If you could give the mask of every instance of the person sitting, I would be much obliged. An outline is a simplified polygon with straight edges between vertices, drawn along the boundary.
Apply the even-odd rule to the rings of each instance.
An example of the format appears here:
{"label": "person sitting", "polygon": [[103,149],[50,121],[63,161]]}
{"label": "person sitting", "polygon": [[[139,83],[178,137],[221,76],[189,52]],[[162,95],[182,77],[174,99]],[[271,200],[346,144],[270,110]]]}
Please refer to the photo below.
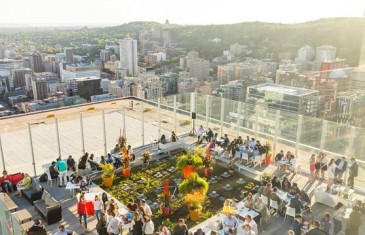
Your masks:
{"label": "person sitting", "polygon": [[234,207],[231,206],[231,201],[230,199],[226,199],[223,205],[222,213],[225,214],[226,214],[230,213],[234,211]]}
{"label": "person sitting", "polygon": [[162,133],[159,143],[164,144],[166,144],[167,143],[166,136],[163,134]]}
{"label": "person sitting", "polygon": [[307,193],[303,190],[301,190],[299,194],[299,196],[300,200],[307,203],[308,204],[310,204],[310,199]]}
{"label": "person sitting", "polygon": [[47,232],[44,226],[41,222],[41,220],[37,219],[36,220],[35,218],[34,223],[27,231],[27,234],[36,235],[47,235]]}
{"label": "person sitting", "polygon": [[302,214],[303,220],[303,221],[308,223],[310,224],[314,222],[314,218],[313,213],[310,207],[308,205],[304,207],[304,210]]}
{"label": "person sitting", "polygon": [[212,139],[214,135],[213,130],[212,132],[211,128],[208,128],[208,130],[206,134],[206,138],[207,142],[210,142]]}
{"label": "person sitting", "polygon": [[243,144],[243,140],[241,136],[239,136],[236,143],[238,144],[236,145],[242,146]]}
{"label": "person sitting", "polygon": [[129,152],[130,160],[133,161],[135,160],[135,155],[132,148],[131,149],[131,145],[128,145],[127,148],[128,154]]}
{"label": "person sitting", "polygon": [[58,232],[57,230],[54,234],[53,232],[53,235],[69,235],[74,233],[70,230],[64,228],[66,227],[64,225],[60,225],[58,228]]}
{"label": "person sitting", "polygon": [[246,200],[244,202],[244,206],[250,209],[253,209],[255,201],[254,202],[253,196],[251,192],[250,191],[247,195]]}
{"label": "person sitting", "polygon": [[307,235],[314,235],[323,234],[323,232],[324,231],[320,230],[320,223],[317,221],[313,221],[310,225],[310,229],[308,230]]}
{"label": "person sitting", "polygon": [[299,199],[299,195],[298,194],[294,196],[290,201],[289,206],[295,209],[295,214],[300,214],[301,212],[302,203],[301,202]]}
{"label": "person sitting", "polygon": [[175,142],[179,139],[178,138],[174,131],[172,131],[171,136],[171,142]]}
{"label": "person sitting", "polygon": [[213,138],[212,136],[212,141],[213,141],[217,142],[218,138],[218,133],[214,133]]}
{"label": "person sitting", "polygon": [[90,165],[91,171],[96,171],[98,167],[94,160],[94,154],[91,154],[88,160],[87,160]]}
{"label": "person sitting", "polygon": [[275,175],[271,181],[271,183],[272,187],[281,188],[281,183],[279,177]]}
{"label": "person sitting", "polygon": [[114,162],[114,160],[110,153],[108,153],[106,161],[106,163],[113,164]]}
{"label": "person sitting", "polygon": [[76,171],[76,166],[75,161],[71,155],[70,154],[67,160],[67,164],[68,170]]}
{"label": "person sitting", "polygon": [[283,207],[283,202],[282,200],[277,194],[278,189],[275,186],[270,194],[270,201],[276,201],[278,205],[278,210],[281,211]]}
{"label": "person sitting", "polygon": [[57,179],[59,175],[59,173],[56,169],[56,163],[54,160],[51,164],[50,168],[49,166],[49,172],[52,180],[53,179]]}
{"label": "person sitting", "polygon": [[295,155],[291,155],[290,158],[290,171],[293,172],[294,176],[296,173],[297,165],[297,161],[294,156]]}
{"label": "person sitting", "polygon": [[297,183],[293,183],[288,192],[288,193],[292,195],[296,195],[300,193],[300,189],[298,188]]}
{"label": "person sitting", "polygon": [[246,136],[246,138],[243,143],[243,145],[247,148],[249,148],[250,141],[250,137],[248,136]]}
{"label": "person sitting", "polygon": [[249,148],[254,149],[255,149],[256,145],[256,140],[253,138],[251,138],[251,140],[249,144]]}
{"label": "person sitting", "polygon": [[258,235],[258,228],[257,224],[248,213],[246,216],[245,214],[245,218],[244,225],[247,224],[249,224],[251,227],[252,231],[254,231],[254,234]]}
{"label": "person sitting", "polygon": [[31,176],[30,178],[29,174],[25,173],[24,176],[24,178],[17,184],[18,196],[21,197],[22,197],[21,189],[22,190],[29,189],[32,185]]}
{"label": "person sitting", "polygon": [[102,155],[100,159],[100,163],[99,161],[100,164],[105,164],[106,162],[106,160],[104,156]]}
{"label": "person sitting", "polygon": [[76,181],[79,186],[80,186],[80,190],[83,191],[88,191],[89,188],[89,184],[86,178],[81,176],[78,176]]}
{"label": "person sitting", "polygon": [[118,144],[117,143],[112,151],[113,154],[119,153],[120,152],[120,148]]}
{"label": "person sitting", "polygon": [[4,169],[3,174],[1,185],[3,189],[4,188],[7,193],[12,193],[13,191],[13,184],[11,183],[11,179],[10,174],[9,176],[6,170],[5,171]]}
{"label": "person sitting", "polygon": [[222,143],[221,147],[226,148],[227,148],[230,142],[230,141],[227,134],[225,134],[223,139],[223,143]]}
{"label": "person sitting", "polygon": [[329,233],[330,225],[331,214],[329,212],[325,212],[320,222],[320,226],[321,230],[327,233]]}
{"label": "person sitting", "polygon": [[195,231],[194,235],[205,235],[205,234],[201,228],[198,228],[196,232]]}
{"label": "person sitting", "polygon": [[259,140],[258,139],[254,148],[255,151],[256,149],[259,153],[261,155],[265,153],[265,151]]}
{"label": "person sitting", "polygon": [[281,161],[283,159],[284,155],[284,151],[283,150],[279,150],[281,151],[277,154],[276,154],[275,158],[275,162]]}
{"label": "person sitting", "polygon": [[289,181],[287,177],[284,177],[284,178],[281,185],[281,189],[286,192],[288,192],[291,187],[291,183]]}

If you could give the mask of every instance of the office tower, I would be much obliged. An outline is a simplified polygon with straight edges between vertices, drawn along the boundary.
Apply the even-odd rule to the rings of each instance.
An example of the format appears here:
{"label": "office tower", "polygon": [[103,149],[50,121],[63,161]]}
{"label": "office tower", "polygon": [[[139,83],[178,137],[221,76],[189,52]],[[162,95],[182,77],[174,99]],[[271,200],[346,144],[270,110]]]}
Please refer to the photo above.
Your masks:
{"label": "office tower", "polygon": [[13,69],[12,72],[12,78],[14,89],[27,86],[26,85],[26,74],[32,74],[32,70],[28,68],[21,68],[17,69]]}
{"label": "office tower", "polygon": [[[199,58],[199,56],[198,52],[194,51],[190,51],[192,52],[189,52],[186,58],[186,65],[189,71],[191,77],[194,77],[198,79],[199,80],[204,80],[208,79],[209,75],[209,61]],[[181,66],[181,62],[180,60],[180,64]]]}
{"label": "office tower", "polygon": [[69,47],[65,47],[64,50],[65,57],[66,61],[66,63],[73,63],[74,61],[74,57],[73,48]]}
{"label": "office tower", "polygon": [[138,75],[138,68],[137,47],[137,41],[133,39],[129,38],[124,38],[126,39],[119,40],[120,54],[120,58],[121,66],[122,68],[126,68],[128,69],[130,74],[134,76]]}
{"label": "office tower", "polygon": [[101,50],[100,53],[100,60],[103,64],[108,61],[110,61],[111,53],[109,50]]}
{"label": "office tower", "polygon": [[331,61],[335,59],[336,57],[336,47],[334,47],[330,45],[324,45],[317,47],[316,54],[316,62],[321,63],[325,61]]}
{"label": "office tower", "polygon": [[48,98],[48,83],[46,78],[37,78],[32,80],[32,87],[34,99],[35,101],[42,100]]}
{"label": "office tower", "polygon": [[315,50],[310,46],[307,45],[303,47],[298,50],[298,56],[297,58],[299,61],[306,62],[313,60],[313,58],[315,54]]}
{"label": "office tower", "polygon": [[102,94],[101,83],[101,78],[99,77],[82,77],[80,78],[76,78],[71,80],[71,87],[73,94],[74,95],[78,95],[83,98],[89,101],[91,100],[91,96],[95,95],[99,95]]}
{"label": "office tower", "polygon": [[34,54],[30,56],[30,60],[31,68],[35,74],[36,73],[44,72],[44,68],[42,59],[41,55],[38,55]]}

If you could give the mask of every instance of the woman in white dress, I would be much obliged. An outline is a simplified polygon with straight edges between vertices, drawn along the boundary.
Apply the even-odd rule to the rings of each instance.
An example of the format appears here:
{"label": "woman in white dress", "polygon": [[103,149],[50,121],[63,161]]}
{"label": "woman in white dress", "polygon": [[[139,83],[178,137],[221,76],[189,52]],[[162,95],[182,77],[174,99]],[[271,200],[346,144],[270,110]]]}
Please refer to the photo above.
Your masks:
{"label": "woman in white dress", "polygon": [[330,189],[334,182],[335,174],[335,170],[337,165],[335,164],[335,160],[332,158],[328,164],[327,169],[328,181],[327,186],[327,190],[331,190]]}

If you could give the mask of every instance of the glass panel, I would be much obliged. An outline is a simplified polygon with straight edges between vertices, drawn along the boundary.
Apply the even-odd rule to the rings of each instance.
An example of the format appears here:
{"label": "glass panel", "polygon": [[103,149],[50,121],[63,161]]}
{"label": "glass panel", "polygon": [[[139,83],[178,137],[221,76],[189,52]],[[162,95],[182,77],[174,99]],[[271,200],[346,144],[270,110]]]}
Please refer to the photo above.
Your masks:
{"label": "glass panel", "polygon": [[343,125],[339,123],[329,122],[327,124],[327,129],[325,139],[325,143],[324,148],[326,151],[333,152],[337,154],[342,155],[346,154],[348,152],[347,149],[349,147],[351,135],[351,128],[347,125]]}
{"label": "glass panel", "polygon": [[85,151],[89,153],[89,154],[93,153],[95,156],[99,156],[104,155],[104,142],[103,137],[102,118],[102,114],[101,110],[95,107],[95,110],[91,110],[86,112],[83,112],[83,127],[84,133]]}
{"label": "glass panel", "polygon": [[13,235],[13,232],[11,224],[10,212],[7,209],[7,208],[4,203],[4,193],[0,193],[0,218],[1,230],[1,234],[6,235]]}
{"label": "glass panel", "polygon": [[322,119],[318,119],[316,118],[303,116],[302,121],[302,127],[301,132],[300,143],[309,146],[311,146],[318,149],[320,148],[321,137],[322,127]]}
{"label": "glass panel", "polygon": [[78,158],[82,153],[81,133],[80,118],[80,114],[77,112],[70,113],[57,115],[58,123],[59,134],[62,158],[65,159],[70,155]]}

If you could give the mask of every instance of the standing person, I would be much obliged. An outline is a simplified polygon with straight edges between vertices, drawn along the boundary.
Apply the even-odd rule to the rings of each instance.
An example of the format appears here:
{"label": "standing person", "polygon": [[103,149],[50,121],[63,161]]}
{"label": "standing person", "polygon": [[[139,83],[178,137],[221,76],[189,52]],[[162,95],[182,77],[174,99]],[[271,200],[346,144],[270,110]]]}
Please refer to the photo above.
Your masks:
{"label": "standing person", "polygon": [[354,205],[352,209],[352,211],[349,217],[349,219],[346,225],[345,234],[346,235],[358,235],[359,233],[359,228],[362,224],[361,213],[360,208],[356,205]]}
{"label": "standing person", "polygon": [[206,139],[207,139],[207,142],[210,142],[212,139],[214,135],[213,130],[212,132],[211,128],[208,128]]}
{"label": "standing person", "polygon": [[338,202],[334,208],[335,210],[332,214],[330,225],[329,234],[334,235],[335,235],[339,234],[342,230],[342,221],[345,214],[345,206],[340,202]]}
{"label": "standing person", "polygon": [[245,218],[244,226],[245,224],[249,224],[251,227],[251,229],[256,233],[254,234],[258,234],[258,227],[256,223],[252,218],[250,215],[246,215]]}
{"label": "standing person", "polygon": [[341,156],[343,157],[341,159],[337,159],[335,162],[336,166],[335,173],[335,177],[337,180],[341,180],[344,172],[346,171],[348,163],[345,156]]}
{"label": "standing person", "polygon": [[181,218],[178,220],[178,224],[174,227],[173,234],[174,235],[187,235],[188,233],[188,228],[186,224],[185,225],[185,220]]}
{"label": "standing person", "polygon": [[109,235],[119,235],[120,231],[119,226],[120,222],[118,218],[117,219],[114,210],[113,212],[112,210],[111,215],[112,218],[108,224],[107,229],[107,233],[108,231]]}
{"label": "standing person", "polygon": [[62,187],[64,183],[64,186],[66,186],[67,182],[67,163],[60,158],[58,158],[56,164],[55,163],[55,168],[56,168],[59,174],[59,187]]}
{"label": "standing person", "polygon": [[355,159],[356,158],[351,158],[350,161],[349,173],[348,180],[348,185],[352,190],[354,187],[354,178],[358,176],[358,165]]}
{"label": "standing person", "polygon": [[71,155],[70,154],[67,160],[68,171],[69,170],[75,171],[76,170],[75,165],[76,165],[75,161]]}
{"label": "standing person", "polygon": [[334,182],[335,174],[336,167],[335,160],[332,158],[328,164],[327,169],[328,181],[327,186],[327,190],[331,190],[330,189]]}
{"label": "standing person", "polygon": [[315,168],[315,177],[316,179],[320,179],[319,174],[321,169],[322,161],[322,153],[320,152],[317,157],[316,159]]}
{"label": "standing person", "polygon": [[109,235],[107,231],[107,227],[106,216],[104,213],[101,213],[101,216],[97,223],[96,227],[96,231],[97,231],[99,235]]}
{"label": "standing person", "polygon": [[295,217],[295,218],[293,222],[293,230],[295,235],[300,235],[302,234],[301,229],[303,224],[302,221],[302,216],[299,214],[298,213]]}
{"label": "standing person", "polygon": [[98,222],[101,218],[102,217],[103,203],[100,199],[98,195],[95,195],[94,204],[94,212],[97,219]]}
{"label": "standing person", "polygon": [[134,212],[135,211],[138,209],[138,205],[134,202],[134,199],[129,199],[129,201],[127,205],[127,208],[131,210],[130,211]]}
{"label": "standing person", "polygon": [[86,201],[83,195],[79,197],[81,198],[77,204],[77,209],[79,217],[80,226],[82,227],[82,219],[84,223],[84,229],[85,227],[86,231],[89,231],[87,227],[87,210]]}
{"label": "standing person", "polygon": [[313,182],[316,180],[315,169],[315,162],[316,162],[315,158],[315,154],[312,154],[309,161],[310,175],[310,181]]}
{"label": "standing person", "polygon": [[198,130],[198,143],[200,144],[203,140],[203,135],[205,131],[203,126],[201,124]]}
{"label": "standing person", "polygon": [[322,154],[321,170],[321,178],[319,179],[324,180],[326,171],[327,171],[327,159],[325,154],[323,153]]}
{"label": "standing person", "polygon": [[234,215],[233,217],[231,212],[228,212],[226,217],[223,219],[222,224],[223,225],[224,235],[229,235],[229,232],[227,232],[231,229],[234,233],[235,234],[237,234],[238,222],[237,218]]}
{"label": "standing person", "polygon": [[131,161],[135,160],[135,155],[132,148],[131,149],[131,145],[128,145],[127,148],[128,154],[129,152],[130,159]]}
{"label": "standing person", "polygon": [[132,227],[132,234],[135,235],[142,235],[143,233],[143,227],[144,223],[138,210],[134,212],[132,223],[131,221]]}
{"label": "standing person", "polygon": [[144,227],[144,235],[152,235],[154,232],[154,225],[153,221],[152,221],[150,216],[146,215],[144,217],[145,224]]}
{"label": "standing person", "polygon": [[11,182],[11,178],[8,174],[6,170],[4,170],[3,173],[3,180],[1,184],[6,191],[8,193],[14,192],[13,191],[13,184]]}
{"label": "standing person", "polygon": [[142,199],[140,205],[143,210],[142,213],[143,211],[143,215],[147,215],[151,217],[152,216],[152,212],[149,205],[148,205],[144,199]]}
{"label": "standing person", "polygon": [[320,221],[320,226],[321,230],[322,230],[327,233],[329,233],[330,226],[331,214],[329,212],[325,212],[321,220]]}
{"label": "standing person", "polygon": [[55,179],[59,178],[59,173],[57,169],[55,168],[56,166],[56,162],[54,161],[52,161],[50,168],[49,166],[49,171],[51,178],[51,179]]}
{"label": "standing person", "polygon": [[79,174],[82,175],[80,174],[85,174],[86,165],[88,158],[88,154],[87,152],[79,159],[78,166]]}

